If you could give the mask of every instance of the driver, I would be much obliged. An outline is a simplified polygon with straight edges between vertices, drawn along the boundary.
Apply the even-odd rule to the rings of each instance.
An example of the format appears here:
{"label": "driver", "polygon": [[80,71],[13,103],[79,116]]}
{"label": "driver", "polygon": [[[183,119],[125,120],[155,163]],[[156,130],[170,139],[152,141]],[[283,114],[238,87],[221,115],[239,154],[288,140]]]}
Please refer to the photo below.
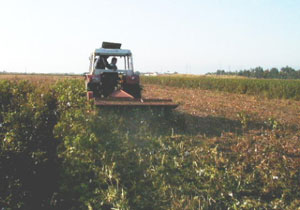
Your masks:
{"label": "driver", "polygon": [[106,66],[108,69],[115,70],[116,72],[117,68],[116,62],[117,64],[117,58],[113,57],[111,60],[111,62],[109,65],[108,62]]}

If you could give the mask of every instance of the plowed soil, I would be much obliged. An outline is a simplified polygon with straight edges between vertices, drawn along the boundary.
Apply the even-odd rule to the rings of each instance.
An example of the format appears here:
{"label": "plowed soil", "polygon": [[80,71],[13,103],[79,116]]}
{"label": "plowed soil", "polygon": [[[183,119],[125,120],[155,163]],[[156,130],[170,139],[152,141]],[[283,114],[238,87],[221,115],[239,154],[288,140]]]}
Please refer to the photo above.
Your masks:
{"label": "plowed soil", "polygon": [[[260,97],[246,95],[204,90],[196,89],[188,89],[169,87],[164,87],[157,85],[144,85],[143,96],[149,98],[153,97],[156,98],[167,98],[172,99],[181,105],[176,110],[182,113],[186,113],[193,117],[202,119],[204,127],[215,126],[219,124],[217,119],[223,119],[224,122],[231,123],[237,122],[237,123],[252,124],[258,131],[261,127],[271,125],[275,126],[278,124],[293,128],[294,131],[298,130],[300,126],[300,101],[290,100],[268,99]],[[215,119],[213,125],[211,121],[204,119]]]}

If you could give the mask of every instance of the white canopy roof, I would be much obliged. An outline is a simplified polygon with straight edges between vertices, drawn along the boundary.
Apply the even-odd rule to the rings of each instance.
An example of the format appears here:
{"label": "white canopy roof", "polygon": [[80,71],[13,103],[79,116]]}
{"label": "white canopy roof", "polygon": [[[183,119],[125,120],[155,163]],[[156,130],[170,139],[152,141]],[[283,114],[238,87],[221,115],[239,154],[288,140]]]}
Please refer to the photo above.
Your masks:
{"label": "white canopy roof", "polygon": [[97,55],[101,55],[116,56],[124,56],[131,55],[131,51],[130,50],[122,49],[114,49],[98,48],[100,49],[95,49],[95,54]]}

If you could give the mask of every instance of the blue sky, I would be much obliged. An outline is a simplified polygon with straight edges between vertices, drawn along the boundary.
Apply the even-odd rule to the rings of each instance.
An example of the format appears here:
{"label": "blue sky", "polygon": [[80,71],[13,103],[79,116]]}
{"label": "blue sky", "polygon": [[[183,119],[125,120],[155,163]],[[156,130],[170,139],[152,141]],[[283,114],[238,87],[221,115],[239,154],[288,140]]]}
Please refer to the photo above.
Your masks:
{"label": "blue sky", "polygon": [[138,0],[35,0],[0,0],[0,71],[31,72],[37,72],[82,73],[87,71],[89,63],[88,56],[94,49],[101,46],[102,41],[110,41],[121,42],[123,48],[131,49],[134,56],[135,69],[142,72],[151,71],[176,71],[182,73],[202,74],[222,69],[233,71],[261,66],[265,68],[289,66],[300,70],[300,1],[296,0],[191,0],[182,1],[178,0],[163,1],[155,0],[148,1]]}

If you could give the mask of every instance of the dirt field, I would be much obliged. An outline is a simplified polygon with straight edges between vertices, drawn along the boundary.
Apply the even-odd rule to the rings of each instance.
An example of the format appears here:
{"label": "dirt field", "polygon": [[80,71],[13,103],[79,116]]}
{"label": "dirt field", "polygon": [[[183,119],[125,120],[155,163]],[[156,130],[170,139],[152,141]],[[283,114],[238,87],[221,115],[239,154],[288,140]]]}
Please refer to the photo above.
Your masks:
{"label": "dirt field", "polygon": [[144,85],[144,97],[154,97],[171,98],[181,105],[176,109],[180,112],[187,113],[193,121],[190,123],[197,128],[204,131],[206,130],[210,133],[214,132],[215,129],[233,131],[240,129],[238,125],[242,123],[246,127],[258,131],[263,127],[280,125],[285,126],[285,129],[290,131],[290,128],[294,132],[300,128],[300,101],[289,100],[267,99],[253,96],[221,92],[196,89],[187,89],[168,87],[164,87],[156,85]]}

